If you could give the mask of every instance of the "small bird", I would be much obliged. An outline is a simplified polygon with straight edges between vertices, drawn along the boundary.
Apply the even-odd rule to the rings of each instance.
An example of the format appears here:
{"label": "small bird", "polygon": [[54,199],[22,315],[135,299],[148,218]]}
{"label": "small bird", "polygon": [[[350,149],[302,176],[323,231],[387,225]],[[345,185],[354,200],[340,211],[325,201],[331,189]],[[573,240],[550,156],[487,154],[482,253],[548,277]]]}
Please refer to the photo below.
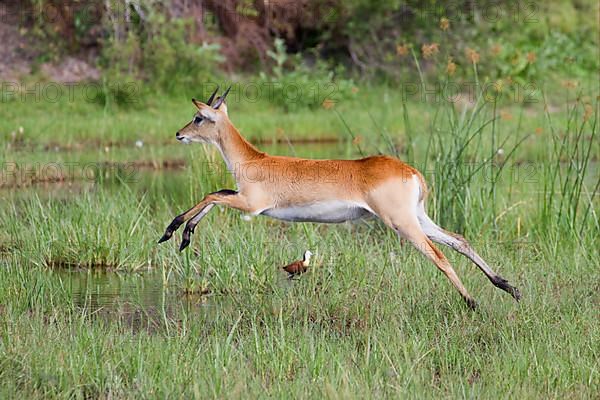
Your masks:
{"label": "small bird", "polygon": [[295,261],[282,268],[289,274],[288,279],[306,272],[310,262],[310,257],[314,254],[308,250],[304,254],[303,259]]}

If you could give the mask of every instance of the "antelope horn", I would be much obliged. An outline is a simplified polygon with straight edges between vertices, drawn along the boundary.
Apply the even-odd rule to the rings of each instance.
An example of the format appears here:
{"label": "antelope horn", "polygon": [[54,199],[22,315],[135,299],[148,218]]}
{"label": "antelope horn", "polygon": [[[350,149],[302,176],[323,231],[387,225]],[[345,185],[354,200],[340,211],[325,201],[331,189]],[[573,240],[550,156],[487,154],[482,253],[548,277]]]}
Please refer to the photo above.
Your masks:
{"label": "antelope horn", "polygon": [[214,99],[217,92],[218,92],[219,88],[219,86],[217,86],[217,87],[210,97],[207,101],[206,104],[210,106]]}
{"label": "antelope horn", "polygon": [[214,109],[218,109],[220,106],[224,101],[229,92],[230,92],[231,86],[225,91],[225,93],[221,96],[219,97],[217,101],[213,107]]}

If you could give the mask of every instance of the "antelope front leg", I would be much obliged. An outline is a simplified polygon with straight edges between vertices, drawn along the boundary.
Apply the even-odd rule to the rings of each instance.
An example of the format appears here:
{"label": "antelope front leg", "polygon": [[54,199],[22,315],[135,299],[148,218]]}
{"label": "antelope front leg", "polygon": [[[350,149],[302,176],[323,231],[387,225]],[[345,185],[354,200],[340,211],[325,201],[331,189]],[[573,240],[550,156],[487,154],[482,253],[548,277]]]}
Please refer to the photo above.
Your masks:
{"label": "antelope front leg", "polygon": [[193,233],[196,226],[208,213],[214,206],[212,202],[203,209],[191,219],[187,223],[184,229],[182,236],[182,241],[179,250],[182,251],[190,244],[190,238]]}
{"label": "antelope front leg", "polygon": [[208,213],[216,204],[220,204],[243,211],[249,212],[250,210],[247,200],[245,197],[237,192],[228,190],[223,190],[212,194],[213,200],[203,209],[188,221],[183,232],[182,239],[179,250],[183,251],[190,243],[191,234],[193,233],[196,226]]}
{"label": "antelope front leg", "polygon": [[196,215],[200,214],[204,211],[206,211],[203,216],[216,204],[220,203],[220,200],[227,197],[239,196],[237,191],[225,189],[210,194],[204,197],[200,202],[190,209],[174,218],[172,222],[167,227],[163,236],[159,239],[158,243],[161,243],[170,239],[175,231],[186,221]]}

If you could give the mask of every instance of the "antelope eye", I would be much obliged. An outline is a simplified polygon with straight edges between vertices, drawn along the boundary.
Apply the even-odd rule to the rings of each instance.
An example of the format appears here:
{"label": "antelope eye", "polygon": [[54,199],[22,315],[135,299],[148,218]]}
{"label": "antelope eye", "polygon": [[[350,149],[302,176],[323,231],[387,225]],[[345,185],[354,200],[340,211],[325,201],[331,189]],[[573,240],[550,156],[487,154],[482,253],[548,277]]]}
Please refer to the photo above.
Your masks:
{"label": "antelope eye", "polygon": [[193,122],[197,125],[198,125],[202,122],[202,118],[198,116],[195,116]]}

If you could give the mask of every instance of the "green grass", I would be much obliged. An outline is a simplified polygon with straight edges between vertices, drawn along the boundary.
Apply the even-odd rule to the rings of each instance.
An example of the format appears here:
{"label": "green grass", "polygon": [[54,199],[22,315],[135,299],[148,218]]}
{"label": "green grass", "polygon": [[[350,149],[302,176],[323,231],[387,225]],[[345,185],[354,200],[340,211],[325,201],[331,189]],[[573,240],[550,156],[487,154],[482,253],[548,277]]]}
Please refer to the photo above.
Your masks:
{"label": "green grass", "polygon": [[[245,222],[235,210],[213,210],[198,227],[187,252],[177,252],[179,236],[159,247],[156,242],[171,219],[210,191],[234,187],[230,177],[213,167],[221,165],[217,153],[198,146],[166,146],[176,129],[187,122],[193,111],[187,99],[150,99],[143,109],[105,111],[92,104],[38,105],[7,103],[0,133],[11,141],[10,131],[24,126],[24,142],[4,147],[1,162],[19,164],[154,161],[183,159],[184,170],[138,171],[132,179],[104,169],[90,178],[69,179],[60,186],[45,184],[0,190],[0,397],[70,398],[259,397],[310,398],[451,397],[512,398],[596,398],[600,390],[599,365],[600,353],[598,239],[598,103],[593,101],[594,113],[584,122],[582,102],[565,104],[561,112],[525,109],[515,105],[488,105],[467,110],[408,102],[404,111],[401,99],[388,90],[360,88],[365,98],[337,105],[334,109],[286,114],[260,104],[231,104],[229,114],[242,131],[255,139],[341,137],[345,142],[323,146],[279,145],[274,152],[311,157],[359,157],[361,153],[392,152],[423,169],[431,187],[429,212],[446,227],[464,233],[481,255],[524,294],[520,304],[490,284],[475,266],[444,248],[469,291],[481,304],[475,314],[467,309],[449,282],[428,261],[376,221],[341,225],[287,224],[261,217]],[[133,330],[124,320],[99,318],[97,309],[75,306],[73,291],[52,269],[62,266],[162,274],[167,291],[176,292],[187,285],[206,286],[212,291],[206,305],[195,311],[181,309],[175,314],[164,311],[155,330]],[[316,253],[315,263],[301,279],[288,282],[278,268],[308,249]],[[72,150],[52,150],[55,145],[71,144]],[[137,139],[145,140],[142,149],[133,145]]]}
{"label": "green grass", "polygon": [[[188,315],[182,312],[177,319],[165,318],[158,332],[134,332],[124,323],[95,319],[92,312],[73,308],[64,287],[28,265],[17,263],[2,269],[2,299],[10,299],[3,313],[2,357],[0,367],[5,397],[17,395],[58,397],[111,396],[133,398],[149,396],[243,397],[271,395],[286,397],[453,397],[561,397],[593,398],[598,389],[598,275],[597,268],[577,252],[549,260],[536,254],[535,245],[515,254],[511,245],[478,246],[483,252],[523,289],[525,296],[520,306],[490,285],[474,268],[462,262],[459,271],[482,305],[476,314],[466,309],[443,277],[413,252],[386,241],[379,256],[362,254],[364,247],[346,237],[346,249],[338,254],[321,255],[311,274],[283,289],[277,282],[273,257],[262,263],[237,261],[235,256],[240,247],[225,242],[223,251],[232,253],[227,261],[213,263],[215,282],[227,275],[237,290],[211,297],[208,310]],[[395,247],[400,256],[392,261],[382,252]],[[259,249],[245,248],[251,259],[257,256]],[[341,245],[326,235],[323,241]]]}
{"label": "green grass", "polygon": [[[416,150],[424,150],[429,140],[427,133],[433,128],[446,128],[445,122],[441,126],[437,109],[448,109],[452,104],[459,114],[466,107],[470,113],[476,99],[472,93],[461,93],[454,102],[438,96],[433,105],[418,95],[409,97],[406,87],[361,86],[354,98],[341,101],[332,109],[301,109],[293,113],[287,113],[275,105],[263,100],[251,102],[241,94],[232,93],[229,106],[232,120],[245,136],[254,141],[281,141],[327,137],[346,141],[351,138],[346,126],[351,127],[353,135],[362,139],[362,149],[373,152],[384,149],[381,134],[385,133],[401,147],[406,145],[407,135],[411,135]],[[132,146],[137,140],[162,145],[174,142],[174,133],[190,120],[195,110],[190,100],[192,96],[201,97],[201,93],[178,96],[142,96],[130,107],[101,107],[95,103],[85,101],[84,95],[76,90],[73,102],[65,94],[58,102],[42,101],[25,101],[19,98],[4,102],[0,124],[0,137],[8,141],[8,150],[53,150],[56,146],[76,150],[103,150],[107,146],[124,144]],[[545,145],[550,134],[546,113],[547,108],[555,120],[563,125],[566,120],[568,107],[577,104],[582,111],[584,103],[594,105],[597,101],[597,88],[592,85],[584,90],[562,89],[560,93],[545,100],[542,92],[537,92],[526,106],[509,96],[501,99],[496,114],[501,117],[502,133],[534,136],[524,146],[524,155],[529,159],[544,156]],[[403,117],[403,102],[406,106],[411,119],[408,127]],[[431,100],[433,95],[429,93],[427,99]],[[488,98],[488,110],[492,104]],[[21,126],[24,133],[18,134]],[[16,133],[16,140],[11,136]]]}

